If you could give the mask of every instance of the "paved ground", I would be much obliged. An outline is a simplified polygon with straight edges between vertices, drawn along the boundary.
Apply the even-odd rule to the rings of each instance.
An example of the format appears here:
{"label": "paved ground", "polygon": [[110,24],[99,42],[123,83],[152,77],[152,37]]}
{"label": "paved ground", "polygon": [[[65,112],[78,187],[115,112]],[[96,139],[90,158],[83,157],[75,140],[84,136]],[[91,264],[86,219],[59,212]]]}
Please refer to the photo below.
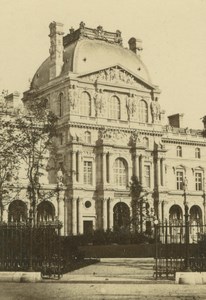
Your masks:
{"label": "paved ground", "polygon": [[155,300],[187,300],[196,299],[206,300],[206,285],[183,285],[175,284],[171,281],[155,281],[153,277],[153,260],[149,259],[103,259],[100,263],[89,266],[64,275],[61,280],[46,280],[42,283],[0,283],[0,300],[33,300],[56,299],[60,300],[69,299],[101,300],[130,299],[144,300],[148,299]]}
{"label": "paved ground", "polygon": [[[156,283],[153,276],[154,272],[153,267],[155,262],[152,258],[146,259],[139,259],[135,258],[135,259],[130,258],[126,259],[118,258],[107,258],[103,259],[102,258],[100,263],[94,264],[78,270],[65,274],[61,280],[61,282],[77,282],[81,283],[86,282],[103,282],[126,283],[124,282],[131,283]],[[172,283],[171,281],[167,281],[165,282]]]}
{"label": "paved ground", "polygon": [[0,283],[0,300],[51,300],[55,299],[62,300],[75,300],[79,299],[86,300],[108,300],[106,299],[115,300],[130,299],[143,300],[149,299],[152,300],[193,300],[206,300],[206,286],[201,285],[201,286],[174,285],[162,284],[151,285],[141,284],[101,284],[91,284],[86,283],[82,284],[67,283],[22,283],[18,284],[14,283]]}

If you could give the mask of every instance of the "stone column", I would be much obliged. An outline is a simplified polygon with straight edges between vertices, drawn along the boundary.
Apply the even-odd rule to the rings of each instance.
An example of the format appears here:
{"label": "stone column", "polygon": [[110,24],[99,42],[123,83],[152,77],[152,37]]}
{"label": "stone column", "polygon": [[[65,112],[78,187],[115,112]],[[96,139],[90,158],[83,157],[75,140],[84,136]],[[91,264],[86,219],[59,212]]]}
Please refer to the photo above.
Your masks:
{"label": "stone column", "polygon": [[139,163],[139,155],[135,154],[134,157],[134,175],[139,178],[137,179],[140,180],[140,176]]}
{"label": "stone column", "polygon": [[66,197],[64,200],[64,235],[67,236],[68,234],[68,214],[67,216],[68,212],[68,203]]}
{"label": "stone column", "polygon": [[107,199],[103,199],[103,229],[106,231],[108,227],[107,212],[107,202],[108,200]]}
{"label": "stone column", "polygon": [[151,188],[152,190],[154,187],[154,165],[152,161],[151,166],[151,173],[150,171],[151,175],[150,173]]}
{"label": "stone column", "polygon": [[58,218],[61,223],[62,221],[63,227],[63,228],[60,229],[60,233],[61,235],[63,234],[63,230],[65,224],[63,223],[65,223],[64,220],[64,190],[62,191],[60,191],[58,197]]}
{"label": "stone column", "polygon": [[161,161],[160,157],[157,161],[158,165],[158,187],[162,186],[161,178],[162,174]]}
{"label": "stone column", "polygon": [[113,210],[112,203],[112,199],[110,199],[109,202],[109,229],[113,229]]}
{"label": "stone column", "polygon": [[109,183],[112,184],[113,182],[113,172],[112,157],[112,153],[109,153],[109,161],[108,165],[109,169]]}
{"label": "stone column", "polygon": [[107,173],[107,183],[110,183],[110,157],[111,155],[108,151],[107,158],[108,156],[108,161],[106,161]]}
{"label": "stone column", "polygon": [[75,235],[77,234],[77,199],[73,198],[72,201],[72,234]]}
{"label": "stone column", "polygon": [[72,175],[73,183],[76,183],[76,151],[72,151],[71,154],[72,152]]}
{"label": "stone column", "polygon": [[93,159],[92,164],[92,185],[95,186],[96,186],[96,163],[95,159]]}
{"label": "stone column", "polygon": [[78,232],[79,234],[83,234],[83,227],[82,212],[82,201],[79,197],[78,199]]}
{"label": "stone column", "polygon": [[145,186],[145,182],[144,178],[145,180],[144,175],[144,159],[145,159],[143,155],[141,155],[140,164],[141,166],[140,171],[141,175],[140,176],[141,179],[140,180],[143,187]]}
{"label": "stone column", "polygon": [[166,179],[165,168],[165,158],[162,158],[162,184],[165,188],[166,183]]}
{"label": "stone column", "polygon": [[107,180],[106,182],[106,153],[102,153],[102,180],[103,184],[106,184]]}
{"label": "stone column", "polygon": [[83,184],[83,170],[84,166],[83,165],[82,155],[82,151],[79,151],[78,161],[79,171],[79,183],[82,184]]}

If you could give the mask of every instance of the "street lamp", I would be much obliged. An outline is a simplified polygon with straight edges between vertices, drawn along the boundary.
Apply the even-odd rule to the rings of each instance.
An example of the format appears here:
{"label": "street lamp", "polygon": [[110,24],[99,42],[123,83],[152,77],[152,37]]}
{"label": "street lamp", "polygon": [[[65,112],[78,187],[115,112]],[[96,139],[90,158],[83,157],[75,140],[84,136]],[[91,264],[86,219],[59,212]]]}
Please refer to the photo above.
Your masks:
{"label": "street lamp", "polygon": [[155,271],[156,276],[155,277],[157,281],[158,275],[158,243],[157,245],[158,241],[158,237],[157,239],[158,233],[158,219],[155,219],[154,222],[155,238],[155,269],[156,273]]}
{"label": "street lamp", "polygon": [[185,243],[186,247],[185,264],[185,270],[186,272],[190,272],[191,271],[189,261],[189,209],[187,201],[187,178],[185,177],[183,184],[183,190],[184,202],[185,216],[184,214],[185,220]]}
{"label": "street lamp", "polygon": [[33,258],[32,260],[33,252],[33,243],[32,228],[33,212],[33,211],[31,208],[29,211],[29,264],[28,271],[31,272],[33,271]]}

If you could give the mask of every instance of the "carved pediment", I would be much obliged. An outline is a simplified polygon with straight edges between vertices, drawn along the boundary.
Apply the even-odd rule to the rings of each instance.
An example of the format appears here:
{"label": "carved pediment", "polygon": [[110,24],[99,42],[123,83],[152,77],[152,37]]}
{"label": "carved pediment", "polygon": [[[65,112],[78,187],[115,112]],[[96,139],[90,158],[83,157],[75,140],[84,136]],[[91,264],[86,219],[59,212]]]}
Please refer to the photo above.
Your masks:
{"label": "carved pediment", "polygon": [[155,89],[155,87],[142,79],[133,74],[128,70],[118,65],[110,67],[104,69],[85,74],[83,74],[79,76],[78,77],[88,81],[91,82],[95,83],[97,81],[109,83],[113,84],[126,85],[131,86],[140,90],[149,91],[147,90]]}
{"label": "carved pediment", "polygon": [[110,144],[115,145],[127,145],[128,143],[128,137],[127,133],[123,132],[119,130],[106,129],[103,129],[99,130],[99,135],[98,140],[102,143]]}

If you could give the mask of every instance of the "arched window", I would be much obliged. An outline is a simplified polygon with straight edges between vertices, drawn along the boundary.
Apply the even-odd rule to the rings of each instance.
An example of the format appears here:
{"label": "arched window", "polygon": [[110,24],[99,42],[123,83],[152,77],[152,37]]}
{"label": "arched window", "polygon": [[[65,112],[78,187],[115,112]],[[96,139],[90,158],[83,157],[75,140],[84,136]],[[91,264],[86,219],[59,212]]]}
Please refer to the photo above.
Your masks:
{"label": "arched window", "polygon": [[200,159],[201,157],[200,150],[201,149],[197,147],[196,149],[195,147],[195,158],[196,158]]}
{"label": "arched window", "polygon": [[122,202],[120,202],[116,204],[113,209],[113,216],[114,226],[114,230],[120,230],[125,229],[129,230],[130,222],[130,213],[129,206],[126,204]]}
{"label": "arched window", "polygon": [[59,117],[62,117],[64,114],[64,98],[63,93],[60,93],[58,101],[58,113]]}
{"label": "arched window", "polygon": [[190,209],[190,225],[191,223],[190,230],[190,242],[192,243],[196,243],[198,242],[200,233],[202,228],[199,226],[202,225],[202,212],[201,208],[197,205],[193,205]]}
{"label": "arched window", "polygon": [[11,222],[22,222],[26,221],[27,217],[27,207],[25,203],[23,201],[19,200],[16,200],[10,203],[12,204],[9,205],[8,214],[8,221]]}
{"label": "arched window", "polygon": [[178,157],[182,157],[182,147],[181,146],[177,146],[176,151],[177,158]]}
{"label": "arched window", "polygon": [[108,117],[108,118],[113,119],[118,119],[116,120],[120,119],[120,102],[119,98],[115,97],[117,96],[112,96],[109,100]]}
{"label": "arched window", "polygon": [[85,143],[89,143],[90,145],[91,141],[91,132],[87,131],[86,131],[84,135],[84,139]]}
{"label": "arched window", "polygon": [[85,116],[91,116],[91,99],[90,95],[86,92],[84,92],[81,94],[80,105],[80,115]]}
{"label": "arched window", "polygon": [[38,222],[45,221],[54,221],[55,213],[55,209],[52,203],[48,201],[42,201],[37,207],[37,220]]}
{"label": "arched window", "polygon": [[128,171],[127,168],[127,164],[125,160],[120,158],[119,158],[115,160],[114,167],[114,179],[115,185],[119,186],[120,187],[126,187],[127,185],[127,176]]}
{"label": "arched window", "polygon": [[140,100],[139,105],[139,117],[138,115],[139,122],[146,123],[148,122],[148,107],[147,103],[143,100]]}
{"label": "arched window", "polygon": [[169,229],[170,239],[171,242],[174,243],[179,243],[182,239],[182,228],[180,227],[182,224],[183,219],[183,215],[181,207],[178,205],[174,205],[170,208],[169,213],[169,222],[171,226]]}

